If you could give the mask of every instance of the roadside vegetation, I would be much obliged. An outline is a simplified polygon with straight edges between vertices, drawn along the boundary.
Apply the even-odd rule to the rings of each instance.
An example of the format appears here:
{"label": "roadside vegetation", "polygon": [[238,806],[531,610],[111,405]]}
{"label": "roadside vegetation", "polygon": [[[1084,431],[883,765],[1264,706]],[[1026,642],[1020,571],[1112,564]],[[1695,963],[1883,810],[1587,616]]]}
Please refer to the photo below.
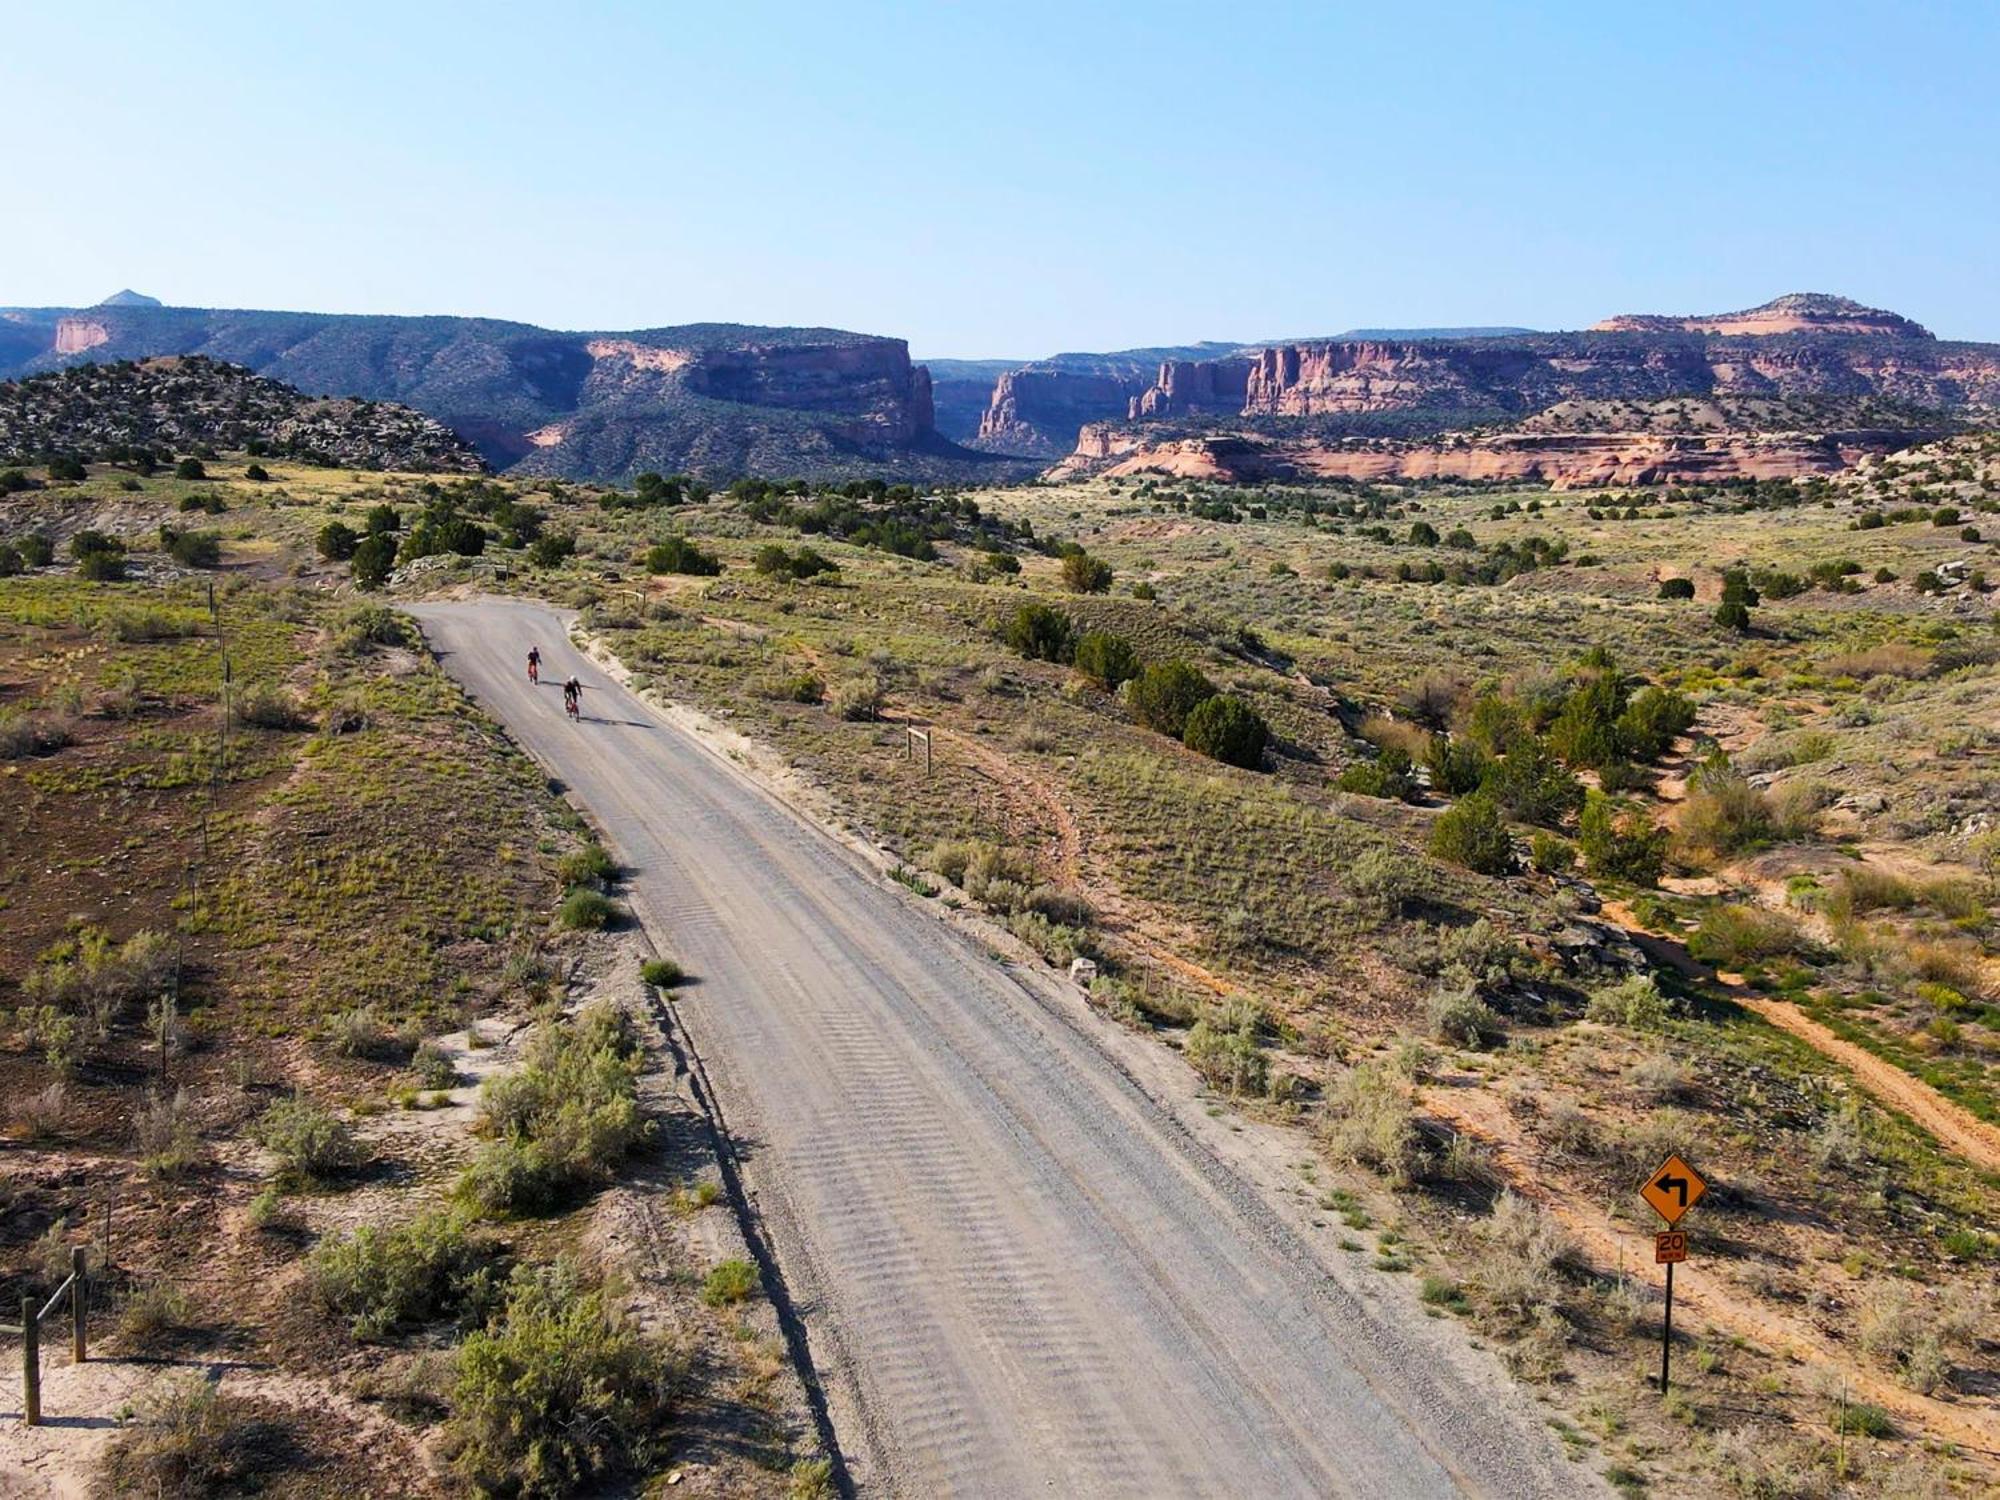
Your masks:
{"label": "roadside vegetation", "polygon": [[[631,1231],[637,1182],[700,1169],[700,1122],[661,1079],[632,937],[573,917],[579,896],[616,908],[616,868],[572,813],[428,660],[406,618],[362,589],[320,590],[313,579],[362,557],[389,490],[435,482],[301,467],[268,455],[257,479],[230,455],[183,477],[172,464],[41,480],[1,504],[0,639],[0,766],[10,805],[0,836],[0,1294],[46,1296],[83,1246],[96,1289],[91,1387],[44,1353],[44,1407],[65,1422],[66,1483],[120,1493],[310,1492],[559,1495],[685,1468],[734,1493],[783,1495],[817,1451],[768,1316],[754,1299],[715,1309],[700,1290],[718,1258],[693,1216],[726,1213],[713,1176],[665,1184],[678,1208],[648,1237]],[[455,556],[450,517],[408,502],[395,535],[430,526],[423,556]],[[495,504],[481,519],[529,546],[526,513]]]}

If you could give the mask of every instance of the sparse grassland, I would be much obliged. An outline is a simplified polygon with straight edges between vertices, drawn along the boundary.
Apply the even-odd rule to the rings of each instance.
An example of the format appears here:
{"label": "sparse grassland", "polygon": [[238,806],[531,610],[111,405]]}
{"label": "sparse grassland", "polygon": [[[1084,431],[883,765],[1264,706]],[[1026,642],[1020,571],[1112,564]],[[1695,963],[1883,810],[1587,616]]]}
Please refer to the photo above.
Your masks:
{"label": "sparse grassland", "polygon": [[[0,581],[0,1065],[0,1296],[47,1295],[73,1244],[88,1247],[104,1316],[84,1384],[44,1359],[46,1403],[74,1427],[65,1482],[136,1492],[462,1493],[469,1487],[553,1494],[615,1474],[639,1477],[696,1443],[726,1492],[779,1494],[815,1450],[783,1391],[768,1336],[701,1303],[707,1256],[687,1231],[647,1236],[646,1292],[625,1275],[625,1252],[598,1248],[599,1224],[632,1212],[630,1183],[698,1158],[695,1118],[652,1082],[659,1059],[628,1036],[617,1058],[622,1091],[534,1121],[521,1140],[546,1152],[561,1198],[504,1227],[453,1203],[452,1184],[482,1148],[474,1133],[479,1082],[537,1075],[514,1038],[560,1025],[577,980],[638,996],[637,961],[616,935],[566,931],[556,915],[568,886],[607,887],[617,875],[535,769],[439,673],[392,610],[328,590],[311,540],[330,514],[354,516],[411,481],[266,463],[270,481],[123,479],[115,471],[5,500],[0,533],[67,537],[82,523],[129,537],[127,583],[85,580],[56,545],[46,565]],[[220,568],[190,567],[149,544],[161,518],[221,496]],[[708,1403],[708,1384],[755,1381],[757,1402]],[[533,1410],[509,1408],[508,1383],[546,1381]],[[713,1183],[686,1190],[691,1214],[717,1201]],[[561,1286],[566,1310],[551,1320],[537,1290]],[[636,1332],[635,1303],[671,1337]]]}

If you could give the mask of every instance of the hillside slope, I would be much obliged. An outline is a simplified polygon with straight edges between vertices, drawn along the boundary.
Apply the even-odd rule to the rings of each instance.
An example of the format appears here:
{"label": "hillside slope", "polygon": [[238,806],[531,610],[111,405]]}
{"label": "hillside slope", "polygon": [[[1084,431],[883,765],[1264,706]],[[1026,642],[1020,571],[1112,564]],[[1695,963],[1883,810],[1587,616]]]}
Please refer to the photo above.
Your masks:
{"label": "hillside slope", "polygon": [[144,448],[163,458],[200,450],[246,450],[326,465],[408,471],[480,472],[485,466],[476,452],[445,425],[396,403],[308,397],[292,387],[237,366],[196,356],[89,365],[0,384],[0,463],[39,463],[58,455],[92,459]]}

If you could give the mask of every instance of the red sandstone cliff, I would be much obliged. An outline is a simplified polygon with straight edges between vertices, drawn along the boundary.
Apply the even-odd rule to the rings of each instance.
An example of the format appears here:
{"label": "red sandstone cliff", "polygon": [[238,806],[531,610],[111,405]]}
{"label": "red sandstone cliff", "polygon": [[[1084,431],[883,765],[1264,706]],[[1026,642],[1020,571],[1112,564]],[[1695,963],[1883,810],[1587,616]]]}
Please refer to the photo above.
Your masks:
{"label": "red sandstone cliff", "polygon": [[1543,483],[1557,489],[1710,482],[1738,478],[1766,479],[1836,472],[1868,456],[1911,446],[1936,434],[1905,430],[1699,434],[1515,432],[1449,435],[1425,441],[1275,439],[1238,435],[1151,440],[1132,429],[1101,423],[1082,432],[1077,450],[1050,476],[1162,474],[1235,483],[1340,478],[1386,481],[1456,480]]}

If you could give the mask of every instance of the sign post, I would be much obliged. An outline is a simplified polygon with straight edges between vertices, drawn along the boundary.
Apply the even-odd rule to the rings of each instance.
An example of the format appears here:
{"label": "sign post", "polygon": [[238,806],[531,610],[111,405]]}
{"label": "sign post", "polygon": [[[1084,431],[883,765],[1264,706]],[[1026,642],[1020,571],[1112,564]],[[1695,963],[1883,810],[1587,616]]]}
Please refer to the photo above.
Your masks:
{"label": "sign post", "polygon": [[[1641,1197],[1672,1227],[1707,1193],[1707,1183],[1679,1154],[1672,1154],[1640,1188]],[[1686,1232],[1671,1227],[1655,1236],[1655,1260],[1666,1267],[1660,1388],[1663,1397],[1669,1390],[1674,1267],[1688,1257]]]}

